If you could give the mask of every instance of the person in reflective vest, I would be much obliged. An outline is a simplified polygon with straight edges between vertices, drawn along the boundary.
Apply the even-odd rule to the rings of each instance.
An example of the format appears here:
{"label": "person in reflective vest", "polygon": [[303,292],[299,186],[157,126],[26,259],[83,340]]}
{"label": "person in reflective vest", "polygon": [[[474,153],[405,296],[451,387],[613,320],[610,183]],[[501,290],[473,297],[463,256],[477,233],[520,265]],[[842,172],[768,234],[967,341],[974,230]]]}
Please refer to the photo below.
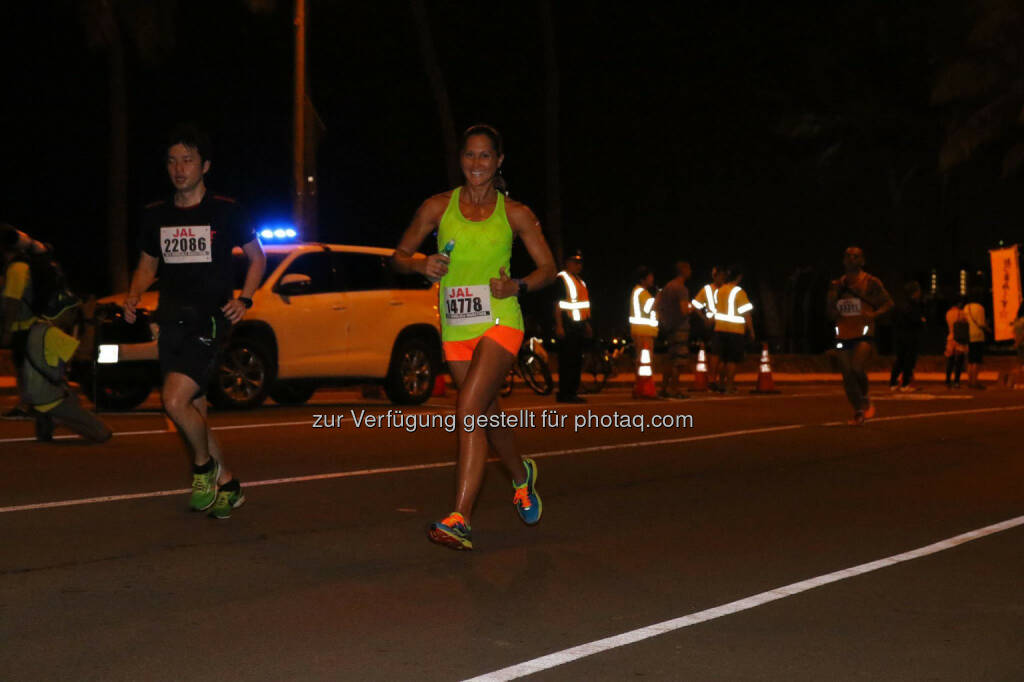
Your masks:
{"label": "person in reflective vest", "polygon": [[725,284],[727,271],[723,266],[714,266],[711,271],[712,281],[700,289],[695,297],[691,300],[691,304],[697,314],[695,319],[700,321],[700,329],[691,329],[691,337],[705,344],[708,357],[708,373],[712,380],[709,386],[710,390],[719,390],[718,375],[720,362],[713,344],[717,298],[717,291]]}
{"label": "person in reflective vest", "polygon": [[635,285],[630,296],[630,313],[629,318],[631,335],[636,349],[636,377],[633,393],[634,398],[657,398],[653,378],[653,361],[654,341],[658,333],[658,323],[655,309],[654,280],[653,272],[645,266],[639,266],[635,272]]}
{"label": "person in reflective vest", "polygon": [[720,364],[720,371],[723,381],[719,389],[730,394],[736,392],[734,383],[737,364],[743,360],[745,339],[754,340],[754,329],[751,315],[753,308],[746,293],[740,285],[743,277],[742,269],[734,264],[728,269],[727,281],[716,293],[715,328],[714,345]]}
{"label": "person in reflective vest", "polygon": [[875,408],[868,396],[867,367],[874,353],[875,326],[877,318],[889,312],[895,306],[892,299],[878,278],[868,274],[863,269],[865,261],[863,251],[859,247],[851,246],[844,251],[843,262],[845,274],[831,283],[827,298],[827,314],[835,321],[836,343],[836,358],[842,373],[845,392],[854,410],[854,418],[848,422],[852,425],[860,425],[875,415]]}
{"label": "person in reflective vest", "polygon": [[593,336],[590,320],[590,303],[588,290],[584,281],[580,278],[583,268],[583,259],[581,250],[577,250],[566,259],[564,269],[557,274],[556,281],[561,286],[561,292],[555,308],[555,330],[558,341],[558,360],[559,388],[556,396],[557,402],[572,403],[581,403],[586,401],[577,395],[579,389],[582,363],[582,352],[585,341]]}
{"label": "person in reflective vest", "polygon": [[51,441],[55,426],[61,425],[94,442],[105,442],[111,438],[111,430],[94,415],[82,407],[76,394],[70,388],[65,377],[65,366],[78,348],[79,341],[68,333],[77,319],[80,303],[79,299],[64,292],[57,292],[40,317],[36,318],[28,332],[23,360],[19,369],[24,401],[29,405],[36,424],[36,440]]}

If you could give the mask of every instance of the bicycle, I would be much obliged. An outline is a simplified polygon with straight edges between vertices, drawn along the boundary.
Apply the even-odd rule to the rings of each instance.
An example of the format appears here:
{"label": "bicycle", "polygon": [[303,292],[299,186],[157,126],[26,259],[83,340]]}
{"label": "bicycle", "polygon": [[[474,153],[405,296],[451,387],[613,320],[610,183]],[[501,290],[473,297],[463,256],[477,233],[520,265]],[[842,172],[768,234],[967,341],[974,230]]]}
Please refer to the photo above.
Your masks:
{"label": "bicycle", "polygon": [[516,361],[507,376],[501,390],[500,395],[506,397],[511,394],[516,374],[538,395],[549,395],[553,390],[554,386],[547,360],[547,353],[540,339],[534,336],[524,341],[518,353]]}
{"label": "bicycle", "polygon": [[595,339],[585,351],[582,360],[582,367],[580,388],[581,392],[593,394],[599,393],[605,386],[609,378],[617,374],[615,367],[616,361],[623,355],[631,350],[633,344],[630,340],[622,338],[613,338],[610,342],[602,339]]}

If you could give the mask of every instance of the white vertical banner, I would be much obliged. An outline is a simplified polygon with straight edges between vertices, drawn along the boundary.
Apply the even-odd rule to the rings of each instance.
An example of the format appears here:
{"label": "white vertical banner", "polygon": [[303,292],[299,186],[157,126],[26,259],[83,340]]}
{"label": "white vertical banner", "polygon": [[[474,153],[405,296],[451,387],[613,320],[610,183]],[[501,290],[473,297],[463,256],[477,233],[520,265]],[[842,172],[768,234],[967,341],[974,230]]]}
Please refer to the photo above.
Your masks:
{"label": "white vertical banner", "polygon": [[993,327],[995,340],[1001,341],[1014,339],[1012,324],[1022,300],[1018,244],[1011,247],[990,250],[992,277],[993,305]]}

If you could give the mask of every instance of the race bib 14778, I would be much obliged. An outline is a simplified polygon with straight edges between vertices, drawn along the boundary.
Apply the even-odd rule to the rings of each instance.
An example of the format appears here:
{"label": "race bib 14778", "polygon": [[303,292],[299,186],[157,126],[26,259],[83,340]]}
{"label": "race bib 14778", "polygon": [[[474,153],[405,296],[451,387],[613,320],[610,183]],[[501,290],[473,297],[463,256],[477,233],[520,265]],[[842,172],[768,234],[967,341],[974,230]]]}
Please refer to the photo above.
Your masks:
{"label": "race bib 14778", "polygon": [[201,263],[212,263],[211,227],[206,224],[196,226],[160,227],[161,250],[164,262],[168,264]]}
{"label": "race bib 14778", "polygon": [[448,325],[455,326],[492,322],[490,287],[486,285],[451,287],[445,287],[443,303],[445,320]]}

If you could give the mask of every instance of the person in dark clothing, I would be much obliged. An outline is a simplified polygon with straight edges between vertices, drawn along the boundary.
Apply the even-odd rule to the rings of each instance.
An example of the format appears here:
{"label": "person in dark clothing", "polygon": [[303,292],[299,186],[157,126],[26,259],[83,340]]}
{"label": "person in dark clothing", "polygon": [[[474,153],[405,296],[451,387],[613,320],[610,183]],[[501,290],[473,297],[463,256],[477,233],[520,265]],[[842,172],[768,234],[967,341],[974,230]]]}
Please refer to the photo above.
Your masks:
{"label": "person in dark clothing", "polygon": [[913,386],[914,370],[919,352],[921,335],[926,321],[920,285],[915,280],[906,284],[904,288],[906,300],[897,306],[893,318],[895,358],[890,377],[890,391],[901,390],[905,392],[916,390]]}
{"label": "person in dark clothing", "polygon": [[964,310],[966,303],[966,297],[960,296],[946,314],[946,320],[948,329],[947,342],[945,352],[947,358],[945,378],[946,388],[960,388],[960,378],[963,371],[968,350],[969,336],[969,327]]}
{"label": "person in dark clothing", "polygon": [[662,387],[659,396],[666,398],[684,398],[689,397],[681,390],[680,375],[685,372],[689,353],[690,317],[693,308],[690,302],[690,295],[685,283],[691,277],[691,267],[687,261],[676,261],[676,277],[669,281],[656,297],[655,308],[657,312],[660,330],[667,343],[667,356],[664,363]]}
{"label": "person in dark clothing", "polygon": [[[158,265],[160,292],[156,318],[159,325],[158,354],[163,383],[161,394],[165,411],[190,449],[193,460],[193,483],[189,506],[196,511],[209,511],[212,518],[227,519],[246,499],[238,480],[231,473],[207,421],[206,391],[222,343],[226,340],[230,327],[243,319],[263,276],[266,259],[252,224],[236,200],[207,192],[205,177],[211,166],[208,137],[193,126],[183,125],[173,130],[166,145],[166,169],[175,193],[146,207],[139,236],[140,256],[130,287],[122,304],[126,322],[134,323],[141,296],[157,278]],[[249,262],[239,296],[234,296],[232,276],[232,249],[239,246]]]}

